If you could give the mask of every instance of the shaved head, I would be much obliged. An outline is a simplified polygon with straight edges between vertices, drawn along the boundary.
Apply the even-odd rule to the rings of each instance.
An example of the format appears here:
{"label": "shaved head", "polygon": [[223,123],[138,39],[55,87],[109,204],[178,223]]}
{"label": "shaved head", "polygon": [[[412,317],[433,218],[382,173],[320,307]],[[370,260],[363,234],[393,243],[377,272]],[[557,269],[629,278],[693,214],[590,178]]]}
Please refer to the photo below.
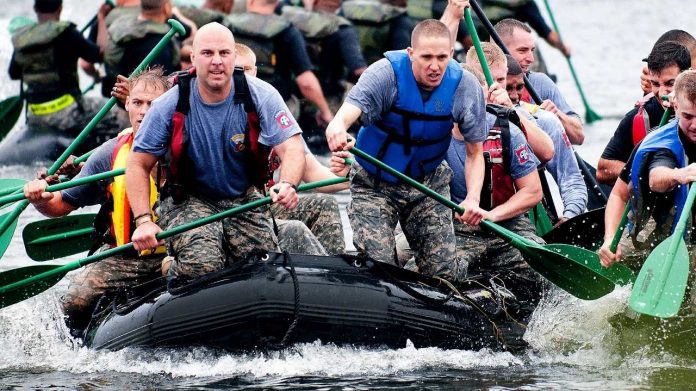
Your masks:
{"label": "shaved head", "polygon": [[201,43],[211,39],[212,38],[216,40],[223,39],[228,41],[233,48],[234,44],[234,38],[232,32],[226,27],[216,22],[211,22],[199,28],[195,36],[193,43],[193,51],[196,52],[201,45]]}

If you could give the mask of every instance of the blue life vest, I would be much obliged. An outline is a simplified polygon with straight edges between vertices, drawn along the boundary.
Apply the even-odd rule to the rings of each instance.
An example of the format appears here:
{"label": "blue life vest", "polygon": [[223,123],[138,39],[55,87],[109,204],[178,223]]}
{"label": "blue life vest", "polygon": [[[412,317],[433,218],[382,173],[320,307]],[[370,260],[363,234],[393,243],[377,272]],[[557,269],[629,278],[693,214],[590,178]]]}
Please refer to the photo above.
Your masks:
{"label": "blue life vest", "polygon": [[[679,167],[682,168],[686,166],[686,158],[684,148],[679,137],[678,120],[674,120],[648,134],[643,140],[636,151],[631,168],[631,186],[632,192],[631,203],[631,207],[634,217],[629,224],[629,229],[632,233],[635,225],[639,230],[648,216],[644,215],[647,211],[643,210],[642,202],[644,197],[640,180],[641,175],[646,174],[641,172],[645,168],[644,161],[648,154],[664,149],[670,150],[675,156]],[[682,210],[688,194],[687,186],[679,185],[675,190],[675,202],[676,210],[671,230],[673,232]]]}
{"label": "blue life vest", "polygon": [[[462,70],[456,61],[450,60],[440,85],[433,90],[428,100],[424,102],[412,71],[410,58],[405,50],[385,52],[386,58],[391,62],[397,82],[397,95],[394,103],[388,112],[375,124],[360,129],[356,146],[370,155],[382,161],[396,170],[413,178],[420,179],[433,171],[445,158],[450,143],[453,124],[452,110],[453,104],[453,97],[462,76]],[[396,183],[397,179],[357,156],[356,159],[367,172],[391,183]]]}

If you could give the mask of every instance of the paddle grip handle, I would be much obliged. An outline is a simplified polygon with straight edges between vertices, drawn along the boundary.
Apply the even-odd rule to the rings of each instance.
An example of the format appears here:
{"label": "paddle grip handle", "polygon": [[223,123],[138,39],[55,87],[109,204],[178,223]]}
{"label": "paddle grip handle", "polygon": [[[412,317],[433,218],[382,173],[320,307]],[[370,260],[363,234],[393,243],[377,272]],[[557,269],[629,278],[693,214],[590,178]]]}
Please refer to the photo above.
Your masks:
{"label": "paddle grip handle", "polygon": [[[85,177],[76,179],[70,181],[49,186],[44,190],[47,192],[54,192],[90,183],[126,174],[125,173],[125,168],[114,170]],[[18,201],[26,198],[25,194],[22,193],[18,194],[11,194],[6,196],[0,197],[0,205]]]}
{"label": "paddle grip handle", "polygon": [[[81,267],[129,250],[134,250],[132,242],[124,245],[113,248],[64,265],[7,285],[0,287],[0,295],[41,280],[50,278],[59,274],[63,274]],[[160,233],[156,235],[156,239],[165,239],[210,223],[216,221],[268,204],[272,202],[270,197],[265,197],[246,204],[190,222]],[[298,192],[305,191],[321,187],[328,186],[344,182],[348,180],[347,178],[339,177],[305,184],[298,186]]]}

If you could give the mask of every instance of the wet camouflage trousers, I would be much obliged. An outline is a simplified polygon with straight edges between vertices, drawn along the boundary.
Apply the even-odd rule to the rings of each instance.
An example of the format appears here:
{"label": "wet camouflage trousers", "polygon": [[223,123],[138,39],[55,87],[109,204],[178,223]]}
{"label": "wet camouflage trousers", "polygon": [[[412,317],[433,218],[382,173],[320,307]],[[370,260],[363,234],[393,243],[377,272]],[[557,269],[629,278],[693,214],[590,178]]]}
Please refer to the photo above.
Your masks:
{"label": "wet camouflage trousers", "polygon": [[[378,181],[357,164],[351,174],[351,201],[347,209],[354,235],[354,243],[357,249],[380,261],[396,264],[394,229],[398,221],[414,251],[415,262],[422,274],[437,276],[450,280],[459,280],[459,268],[455,255],[455,242],[452,221],[452,212],[446,207],[407,184],[392,184],[385,181]],[[449,185],[452,173],[447,163],[443,162],[435,171],[425,177],[423,184],[446,197],[450,194]]]}
{"label": "wet camouflage trousers", "polygon": [[[271,212],[276,219],[289,220],[298,220],[306,225],[327,252],[332,255],[345,253],[345,243],[338,203],[333,195],[318,193],[311,193],[300,196],[300,201],[297,207],[291,210],[279,205],[271,205]],[[283,244],[284,238],[279,235],[282,250],[287,250]]]}
{"label": "wet camouflage trousers", "polygon": [[[67,292],[61,297],[61,302],[68,326],[74,329],[84,329],[87,325],[99,298],[107,291],[113,291],[123,287],[131,287],[161,277],[161,262],[165,254],[143,257],[137,257],[132,254],[117,255],[86,266],[71,278]],[[108,249],[105,245],[100,251]]]}
{"label": "wet camouflage trousers", "polygon": [[[32,114],[30,110],[27,113],[27,126],[36,131],[56,132],[63,133],[69,136],[77,136],[101,109],[107,103],[107,99],[96,97],[82,97],[79,105],[75,103],[55,113],[51,114],[37,116]],[[113,107],[97,125],[90,134],[92,138],[99,138],[95,144],[98,145],[116,136],[120,130],[130,126],[127,113],[117,107]]]}
{"label": "wet camouflage trousers", "polygon": [[[168,272],[169,277],[179,277],[194,278],[220,270],[228,264],[244,259],[254,250],[278,251],[278,242],[265,212],[259,208],[242,213],[190,230],[167,240],[168,253],[175,257]],[[211,200],[191,195],[185,200],[177,204],[169,197],[162,201],[161,206],[160,227],[165,230],[259,199],[261,195],[250,187],[244,195],[236,198],[219,200]]]}
{"label": "wet camouflage trousers", "polygon": [[[457,244],[456,248],[457,256],[464,264],[468,264],[468,276],[475,279],[481,276],[486,282],[492,279],[494,283],[501,284],[510,291],[520,300],[531,300],[536,302],[540,297],[543,287],[543,278],[528,265],[520,251],[498,236],[483,230],[479,227],[471,226],[455,221],[454,226]],[[531,223],[526,214],[499,223],[498,224],[524,237],[541,244],[546,243],[535,232],[535,228]]]}
{"label": "wet camouflage trousers", "polygon": [[288,220],[276,219],[278,229],[277,234],[279,245],[282,251],[286,251],[292,254],[319,255],[329,255],[323,246],[305,224],[297,220]]}

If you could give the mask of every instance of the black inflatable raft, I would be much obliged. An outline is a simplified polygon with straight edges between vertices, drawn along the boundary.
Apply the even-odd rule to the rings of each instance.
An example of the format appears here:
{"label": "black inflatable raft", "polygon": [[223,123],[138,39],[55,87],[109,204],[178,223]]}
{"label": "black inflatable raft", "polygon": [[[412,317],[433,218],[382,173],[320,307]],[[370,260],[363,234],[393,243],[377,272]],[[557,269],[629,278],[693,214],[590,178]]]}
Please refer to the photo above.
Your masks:
{"label": "black inflatable raft", "polygon": [[518,321],[528,316],[530,311],[519,310],[504,289],[486,288],[478,282],[472,283],[458,294],[441,282],[410,271],[357,256],[323,257],[272,253],[260,255],[219,272],[180,286],[170,283],[168,288],[163,282],[129,292],[118,292],[110,298],[102,299],[84,336],[85,345],[98,349],[119,349],[131,346],[161,347],[204,346],[233,350],[280,348],[292,343],[320,341],[342,345],[404,347],[408,339],[417,347],[433,346],[442,348],[473,349],[487,348],[517,350],[523,347],[524,324]]}

